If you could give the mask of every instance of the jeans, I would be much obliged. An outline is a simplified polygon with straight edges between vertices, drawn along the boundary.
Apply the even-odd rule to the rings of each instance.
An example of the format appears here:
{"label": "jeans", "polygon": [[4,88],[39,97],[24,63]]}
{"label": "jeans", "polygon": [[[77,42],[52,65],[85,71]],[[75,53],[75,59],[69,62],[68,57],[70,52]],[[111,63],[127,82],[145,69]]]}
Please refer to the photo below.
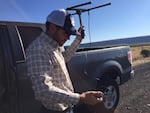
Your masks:
{"label": "jeans", "polygon": [[71,111],[65,112],[68,113],[73,113],[73,110],[69,110]]}

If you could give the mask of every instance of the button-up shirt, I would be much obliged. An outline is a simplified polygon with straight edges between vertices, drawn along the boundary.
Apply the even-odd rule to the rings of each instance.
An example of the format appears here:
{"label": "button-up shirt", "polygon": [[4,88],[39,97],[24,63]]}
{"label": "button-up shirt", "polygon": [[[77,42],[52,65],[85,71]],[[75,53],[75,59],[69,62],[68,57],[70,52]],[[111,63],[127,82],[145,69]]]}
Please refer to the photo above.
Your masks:
{"label": "button-up shirt", "polygon": [[74,91],[70,78],[66,65],[66,61],[69,61],[72,56],[76,50],[81,41],[77,38],[74,41],[71,45],[71,46],[67,48],[64,52],[60,51],[63,50],[59,46],[57,42],[53,40],[53,39],[43,32],[42,32],[40,36],[34,41],[29,46],[26,51],[27,59],[27,63],[28,75],[30,78],[32,83],[32,87],[34,91],[35,97],[38,100],[48,109],[60,111],[62,111],[71,106],[78,103],[80,98],[78,93],[74,93]]}

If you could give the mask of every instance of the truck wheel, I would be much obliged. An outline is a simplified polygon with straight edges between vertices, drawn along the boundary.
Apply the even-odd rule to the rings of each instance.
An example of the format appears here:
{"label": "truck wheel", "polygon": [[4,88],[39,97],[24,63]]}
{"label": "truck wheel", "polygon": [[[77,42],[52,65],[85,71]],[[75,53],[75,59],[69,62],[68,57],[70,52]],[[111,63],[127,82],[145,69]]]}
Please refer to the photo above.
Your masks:
{"label": "truck wheel", "polygon": [[103,92],[104,94],[104,102],[96,105],[94,106],[88,106],[88,110],[89,109],[91,113],[114,113],[114,111],[118,104],[119,100],[119,95],[120,97],[119,91],[119,87],[116,81],[112,80],[107,81],[106,79],[106,81],[102,83],[98,83],[97,90],[99,90]]}

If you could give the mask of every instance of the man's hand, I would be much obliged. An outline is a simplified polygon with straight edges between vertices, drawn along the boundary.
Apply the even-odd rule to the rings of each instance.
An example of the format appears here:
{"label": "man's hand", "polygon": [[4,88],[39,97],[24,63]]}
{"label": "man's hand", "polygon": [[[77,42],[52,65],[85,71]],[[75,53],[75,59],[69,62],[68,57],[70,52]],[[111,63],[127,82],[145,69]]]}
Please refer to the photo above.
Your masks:
{"label": "man's hand", "polygon": [[78,32],[82,35],[80,36],[82,40],[85,36],[85,33],[84,26],[81,26],[78,30]]}
{"label": "man's hand", "polygon": [[98,103],[104,102],[103,101],[103,93],[100,91],[87,91],[87,92],[80,94],[80,102],[85,104],[94,105]]}

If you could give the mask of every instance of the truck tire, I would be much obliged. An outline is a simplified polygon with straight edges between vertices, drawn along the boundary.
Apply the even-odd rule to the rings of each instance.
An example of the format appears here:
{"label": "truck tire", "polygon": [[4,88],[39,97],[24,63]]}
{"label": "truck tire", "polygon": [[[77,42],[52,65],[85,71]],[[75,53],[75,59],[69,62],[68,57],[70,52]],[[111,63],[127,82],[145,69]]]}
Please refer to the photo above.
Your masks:
{"label": "truck tire", "polygon": [[104,111],[104,113],[113,113],[118,104],[120,95],[119,92],[119,86],[115,80],[110,80],[103,83],[103,84],[97,87],[97,89],[103,92],[104,94],[104,102],[100,106],[102,107],[99,107],[99,105],[96,105],[96,108],[102,108],[101,109],[97,109],[96,113],[100,113],[102,109]]}
{"label": "truck tire", "polygon": [[119,100],[119,95],[120,97],[119,91],[119,87],[116,81],[115,80],[111,80],[107,81],[106,79],[106,81],[98,83],[97,90],[99,90],[103,92],[104,94],[104,102],[99,104],[97,104],[93,106],[88,106],[88,108],[90,112],[91,113],[114,113],[114,111],[118,104]]}

